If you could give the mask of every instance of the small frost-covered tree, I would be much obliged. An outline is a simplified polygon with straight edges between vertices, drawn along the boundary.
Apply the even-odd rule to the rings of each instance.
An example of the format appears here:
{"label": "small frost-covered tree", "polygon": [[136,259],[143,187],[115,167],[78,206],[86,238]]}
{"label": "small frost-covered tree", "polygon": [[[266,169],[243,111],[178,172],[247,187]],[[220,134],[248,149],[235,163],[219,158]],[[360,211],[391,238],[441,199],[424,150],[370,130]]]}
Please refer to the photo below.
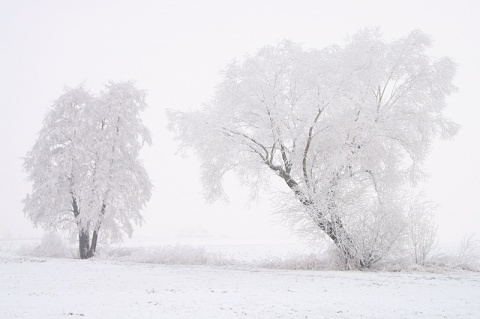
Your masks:
{"label": "small frost-covered tree", "polygon": [[477,235],[474,233],[468,235],[464,235],[460,243],[458,253],[456,264],[463,269],[469,269],[473,270],[480,271],[480,240],[474,237]]}
{"label": "small frost-covered tree", "polygon": [[350,267],[367,267],[381,258],[399,237],[404,225],[405,206],[400,197],[402,187],[416,182],[422,177],[421,166],[435,137],[449,138],[455,134],[457,126],[442,115],[446,97],[456,89],[451,83],[455,72],[455,64],[448,58],[432,59],[425,52],[431,42],[429,37],[417,30],[403,38],[390,42],[383,40],[378,31],[366,29],[349,38],[345,46],[333,46],[320,50],[306,50],[294,43],[285,40],[276,46],[266,46],[253,55],[231,63],[225,69],[223,78],[213,99],[203,110],[189,113],[169,111],[170,127],[183,147],[194,149],[200,158],[204,188],[210,200],[225,198],[222,182],[225,172],[234,171],[243,183],[250,186],[254,193],[273,174],[280,178],[288,191],[281,196],[283,214],[292,226],[323,234],[336,245],[341,255]]}
{"label": "small frost-covered tree", "polygon": [[24,212],[33,222],[49,231],[74,229],[78,233],[80,258],[90,258],[95,254],[99,233],[102,228],[103,237],[112,241],[119,241],[124,233],[131,235],[133,231],[132,223],[141,224],[142,218],[140,211],[151,196],[151,184],[144,167],[138,158],[140,150],[145,142],[151,144],[150,133],[141,120],[140,114],[147,106],[144,92],[136,88],[132,82],[110,83],[99,96],[93,96],[81,86],[73,89],[69,89],[55,102],[45,118],[43,127],[32,149],[24,159],[24,167],[33,186],[32,192],[24,200]]}
{"label": "small frost-covered tree", "polygon": [[427,262],[438,243],[437,234],[437,226],[434,219],[434,214],[433,214],[435,207],[432,203],[422,200],[421,193],[410,200],[406,216],[406,223],[405,240],[406,246],[412,257],[415,263],[424,265]]}

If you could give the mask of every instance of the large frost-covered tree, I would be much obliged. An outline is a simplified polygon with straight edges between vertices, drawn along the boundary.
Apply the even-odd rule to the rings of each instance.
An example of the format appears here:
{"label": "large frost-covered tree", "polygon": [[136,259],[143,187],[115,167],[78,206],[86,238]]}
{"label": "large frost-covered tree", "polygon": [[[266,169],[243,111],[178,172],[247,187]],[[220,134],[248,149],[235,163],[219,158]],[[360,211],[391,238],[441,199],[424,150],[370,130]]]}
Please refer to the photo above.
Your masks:
{"label": "large frost-covered tree", "polygon": [[34,223],[48,230],[74,230],[78,233],[80,258],[89,258],[95,254],[100,228],[104,238],[113,241],[120,240],[123,233],[131,235],[133,231],[132,223],[141,224],[142,218],[140,211],[151,196],[151,184],[146,171],[139,159],[139,153],[144,143],[151,144],[150,133],[141,120],[140,114],[147,106],[144,92],[136,88],[132,82],[110,83],[99,96],[93,96],[81,86],[73,89],[69,89],[55,102],[45,118],[43,127],[32,149],[24,159],[24,167],[33,186],[32,192],[24,200],[24,212]]}
{"label": "large frost-covered tree", "polygon": [[252,56],[247,56],[241,61],[234,61],[227,66],[214,98],[203,110],[189,113],[169,111],[170,125],[182,147],[193,148],[200,158],[205,192],[210,200],[224,198],[222,180],[226,172],[232,171],[255,192],[274,174],[284,182],[288,192],[279,197],[285,218],[295,227],[321,233],[335,243],[345,261],[352,267],[367,267],[381,258],[395,243],[404,227],[406,206],[402,190],[422,177],[421,165],[435,137],[449,138],[455,134],[457,126],[442,115],[446,97],[456,89],[451,83],[455,72],[455,64],[448,58],[432,59],[425,53],[431,42],[428,36],[417,30],[403,38],[390,42],[383,40],[378,30],[365,29],[350,37],[344,46],[333,46],[320,50],[305,50],[299,45],[286,40],[275,46],[266,46]]}

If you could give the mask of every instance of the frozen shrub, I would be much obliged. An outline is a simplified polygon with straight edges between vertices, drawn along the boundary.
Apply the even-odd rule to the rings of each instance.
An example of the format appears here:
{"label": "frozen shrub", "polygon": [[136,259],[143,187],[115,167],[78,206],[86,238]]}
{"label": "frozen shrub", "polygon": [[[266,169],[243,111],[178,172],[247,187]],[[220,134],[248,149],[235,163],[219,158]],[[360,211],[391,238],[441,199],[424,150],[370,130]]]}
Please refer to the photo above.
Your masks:
{"label": "frozen shrub", "polygon": [[322,252],[321,253],[299,254],[289,254],[284,257],[280,257],[272,256],[261,260],[254,263],[253,265],[264,268],[298,270],[345,270],[349,268],[345,265],[344,260],[336,248],[332,245]]}
{"label": "frozen shrub", "polygon": [[135,262],[174,265],[224,265],[232,263],[232,261],[225,259],[221,254],[217,253],[208,252],[202,247],[195,247],[186,245],[176,244],[177,245],[159,246],[144,248],[120,248],[111,250],[108,254],[109,256],[113,256],[123,260]]}
{"label": "frozen shrub", "polygon": [[33,249],[31,255],[39,257],[57,257],[66,258],[73,257],[68,247],[65,243],[62,237],[56,233],[47,233],[42,237],[40,245]]}
{"label": "frozen shrub", "polygon": [[311,270],[330,269],[329,264],[322,260],[315,254],[310,254],[306,255],[296,255],[288,256],[283,258],[277,257],[270,257],[257,262],[257,266],[265,268],[278,269],[304,270]]}
{"label": "frozen shrub", "polygon": [[465,235],[461,241],[458,252],[458,264],[457,266],[463,269],[468,270],[480,271],[480,240],[477,238],[475,238],[475,233],[470,235]]}
{"label": "frozen shrub", "polygon": [[437,234],[437,226],[435,222],[434,210],[436,206],[431,203],[423,200],[421,194],[411,200],[407,212],[406,243],[406,247],[415,263],[420,265],[424,265],[428,263],[438,243]]}

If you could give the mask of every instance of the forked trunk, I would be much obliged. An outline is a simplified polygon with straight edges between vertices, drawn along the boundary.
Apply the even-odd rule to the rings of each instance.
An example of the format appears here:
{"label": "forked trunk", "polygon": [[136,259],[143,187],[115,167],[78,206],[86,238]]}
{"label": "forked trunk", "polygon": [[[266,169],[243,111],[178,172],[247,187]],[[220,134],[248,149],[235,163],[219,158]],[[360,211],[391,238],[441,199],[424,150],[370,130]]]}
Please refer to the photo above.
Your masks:
{"label": "forked trunk", "polygon": [[[79,231],[79,253],[81,259],[88,259],[94,256],[96,251],[96,248],[98,240],[98,235],[100,227],[100,223],[96,226],[92,236],[92,240],[90,243],[90,234],[89,227],[81,227],[79,221],[78,223]],[[80,214],[80,213],[76,198],[72,194],[72,202],[73,212],[76,219]],[[101,218],[105,213],[106,205],[104,203],[101,210]]]}
{"label": "forked trunk", "polygon": [[90,233],[87,228],[87,230],[80,230],[79,233],[79,246],[80,258],[83,259],[87,259],[91,258],[95,255],[98,238],[98,230],[94,230],[91,241],[90,243]]}
{"label": "forked trunk", "polygon": [[83,227],[80,222],[77,218],[79,217],[80,213],[76,197],[75,197],[72,192],[72,205],[74,217],[77,219],[77,224],[79,232],[79,254],[81,259],[85,259],[90,258],[89,254],[90,250],[90,234],[88,228]]}

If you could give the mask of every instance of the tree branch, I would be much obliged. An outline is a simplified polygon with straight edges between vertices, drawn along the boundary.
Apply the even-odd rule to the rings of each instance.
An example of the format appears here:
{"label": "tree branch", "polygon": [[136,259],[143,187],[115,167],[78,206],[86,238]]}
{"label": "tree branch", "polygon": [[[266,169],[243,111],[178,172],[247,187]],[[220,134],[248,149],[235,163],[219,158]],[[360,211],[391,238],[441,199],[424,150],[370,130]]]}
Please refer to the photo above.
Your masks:
{"label": "tree branch", "polygon": [[308,134],[307,142],[304,150],[302,162],[302,167],[304,179],[307,186],[310,187],[310,181],[308,176],[307,167],[307,160],[308,154],[313,137],[313,130],[320,117],[320,116],[323,112],[324,108],[319,108],[316,116],[313,123],[312,124],[309,129]]}

